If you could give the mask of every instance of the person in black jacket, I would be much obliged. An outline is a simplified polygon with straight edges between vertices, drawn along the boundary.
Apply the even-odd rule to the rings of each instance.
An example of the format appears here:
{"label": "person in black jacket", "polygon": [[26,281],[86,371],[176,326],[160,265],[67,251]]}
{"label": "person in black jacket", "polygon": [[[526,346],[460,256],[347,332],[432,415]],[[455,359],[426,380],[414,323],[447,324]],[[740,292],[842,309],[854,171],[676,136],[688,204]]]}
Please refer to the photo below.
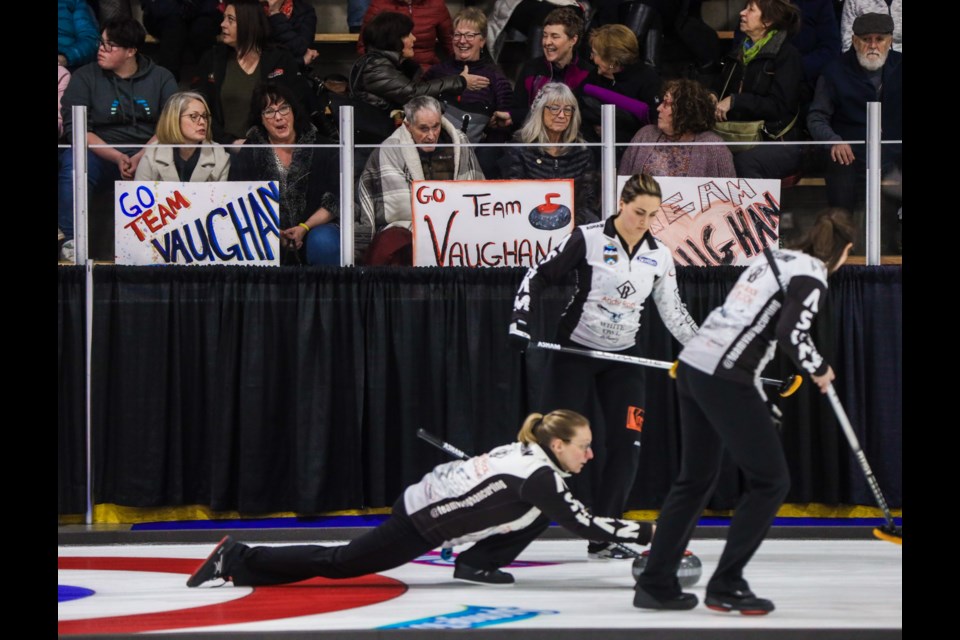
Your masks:
{"label": "person in black jacket", "polygon": [[676,378],[680,413],[681,439],[681,469],[660,511],[658,536],[635,586],[634,606],[646,609],[688,610],[699,604],[697,595],[683,592],[676,575],[686,546],[717,483],[723,456],[729,456],[739,468],[744,489],[729,526],[726,544],[706,588],[705,606],[713,610],[763,616],[775,609],[773,601],[755,596],[743,572],[765,537],[790,487],[789,472],[781,440],[757,378],[778,345],[824,394],[836,375],[810,339],[810,327],[827,299],[827,277],[843,265],[853,245],[855,230],[846,211],[833,208],[822,213],[795,250],[766,250],[742,274],[722,305],[713,310],[680,355]]}
{"label": "person in black jacket", "polygon": [[465,65],[460,74],[437,77],[427,80],[422,80],[423,69],[413,61],[415,36],[412,32],[414,27],[413,21],[407,15],[388,11],[379,14],[369,22],[363,31],[364,44],[367,52],[355,62],[350,74],[350,91],[353,96],[386,112],[399,111],[410,99],[419,96],[461,95],[465,90],[478,91],[490,86],[490,78],[469,73],[469,65]]}
{"label": "person in black jacket", "polygon": [[[513,561],[552,521],[582,537],[646,544],[653,538],[654,524],[594,516],[567,488],[564,479],[579,472],[592,457],[590,424],[582,415],[568,410],[557,410],[544,415],[535,412],[527,417],[515,442],[472,458],[441,464],[405,490],[393,506],[391,517],[379,526],[342,546],[303,545],[283,547],[249,547],[226,536],[187,581],[188,588],[228,579],[238,586],[283,584],[315,577],[342,579],[393,569],[445,543],[452,545],[476,540],[473,546],[456,557],[454,579],[483,584],[512,584],[514,576],[499,569]],[[471,564],[475,558],[484,560],[482,566]]]}
{"label": "person in black jacket", "polygon": [[[799,10],[787,0],[749,0],[740,14],[740,29],[746,36],[727,56],[721,76],[722,85],[716,110],[717,121],[763,121],[766,140],[798,140],[800,93],[804,78],[801,55],[789,41],[789,36],[798,30],[800,22]],[[796,172],[800,167],[801,149],[798,145],[760,144],[744,152],[733,147],[737,176],[744,178],[783,178]]]}
{"label": "person in black jacket", "polygon": [[[623,25],[611,24],[593,29],[590,33],[591,60],[596,66],[576,91],[582,113],[582,132],[586,141],[600,142],[601,107],[604,103],[617,105],[615,123],[617,143],[628,143],[636,131],[649,122],[649,115],[654,109],[662,84],[661,78],[653,67],[640,62],[638,41],[633,32]],[[618,151],[618,161],[625,148],[621,147]],[[615,96],[623,96],[622,102]],[[595,153],[599,156],[599,147]]]}
{"label": "person in black jacket", "polygon": [[306,0],[266,0],[264,3],[271,29],[270,42],[291,52],[301,65],[305,67],[312,63],[319,55],[318,51],[313,48],[317,25],[317,15],[314,6]]}
{"label": "person in black jacket", "polygon": [[580,115],[576,98],[568,85],[556,82],[543,86],[533,103],[523,126],[513,137],[513,141],[524,145],[505,148],[505,153],[500,162],[501,176],[506,179],[552,179],[575,178],[595,169],[594,156],[587,147],[575,145],[584,142],[580,132]]}
{"label": "person in black jacket", "polygon": [[287,49],[267,47],[270,30],[267,16],[259,0],[226,0],[221,26],[223,41],[206,53],[198,65],[192,84],[194,89],[204,95],[211,109],[214,140],[222,144],[241,144],[247,128],[249,97],[257,86],[267,81],[288,85],[302,103],[312,112],[315,106],[306,82],[299,72],[299,65]]}

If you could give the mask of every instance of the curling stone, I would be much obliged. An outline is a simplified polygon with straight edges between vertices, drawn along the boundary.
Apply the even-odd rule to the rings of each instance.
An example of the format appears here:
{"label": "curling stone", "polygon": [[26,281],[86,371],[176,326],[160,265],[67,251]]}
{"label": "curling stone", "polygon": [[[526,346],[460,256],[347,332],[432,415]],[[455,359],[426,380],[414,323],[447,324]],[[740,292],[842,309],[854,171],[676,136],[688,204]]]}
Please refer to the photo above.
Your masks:
{"label": "curling stone", "polygon": [[[681,587],[687,588],[696,585],[702,574],[702,564],[699,558],[690,551],[686,550],[680,564],[677,575]],[[646,565],[651,551],[645,549],[640,556],[634,560],[632,568],[632,573],[635,580],[640,576]]]}
{"label": "curling stone", "polygon": [[549,193],[545,195],[545,202],[537,206],[530,212],[529,217],[530,224],[535,228],[541,230],[553,230],[561,228],[569,224],[572,218],[572,213],[569,207],[565,205],[551,202],[551,199],[560,197],[560,193]]}

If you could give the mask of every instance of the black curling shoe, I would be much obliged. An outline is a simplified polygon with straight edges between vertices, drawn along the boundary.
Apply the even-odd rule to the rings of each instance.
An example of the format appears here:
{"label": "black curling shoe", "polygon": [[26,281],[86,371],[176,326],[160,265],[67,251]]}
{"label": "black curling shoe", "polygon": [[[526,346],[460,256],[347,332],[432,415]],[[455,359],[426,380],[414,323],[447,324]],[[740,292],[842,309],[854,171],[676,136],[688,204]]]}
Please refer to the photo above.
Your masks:
{"label": "black curling shoe", "polygon": [[667,610],[690,610],[697,606],[699,599],[695,594],[682,592],[677,592],[667,595],[654,590],[637,585],[635,588],[635,594],[633,603],[635,607],[644,609]]}
{"label": "black curling shoe", "polygon": [[457,563],[454,572],[454,578],[458,580],[474,583],[496,586],[504,586],[514,584],[515,580],[512,574],[497,569],[491,570],[485,570],[472,567],[461,563]]}
{"label": "black curling shoe", "polygon": [[744,615],[766,615],[775,609],[774,603],[770,600],[756,597],[751,590],[738,590],[731,592],[708,592],[705,599],[705,606],[712,610],[723,612],[738,612]]}

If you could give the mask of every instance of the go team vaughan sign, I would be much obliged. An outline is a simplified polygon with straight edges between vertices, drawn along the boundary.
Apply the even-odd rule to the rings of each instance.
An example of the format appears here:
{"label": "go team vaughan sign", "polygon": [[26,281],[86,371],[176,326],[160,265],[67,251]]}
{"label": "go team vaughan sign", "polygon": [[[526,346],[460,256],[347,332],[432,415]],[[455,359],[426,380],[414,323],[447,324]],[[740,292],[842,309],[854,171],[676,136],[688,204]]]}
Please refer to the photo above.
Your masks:
{"label": "go team vaughan sign", "polygon": [[190,183],[170,182],[119,182],[115,182],[115,259],[117,264],[133,265],[180,264],[194,265],[211,264],[230,264],[272,266],[279,265],[280,201],[279,185],[275,181]]}
{"label": "go team vaughan sign", "polygon": [[[777,247],[779,242],[780,218],[780,180],[695,177],[656,177],[662,191],[662,204],[650,231],[656,238],[672,249],[676,264],[698,266],[742,265],[763,251],[764,246]],[[619,193],[629,176],[619,176],[617,189]]]}
{"label": "go team vaughan sign", "polygon": [[412,185],[413,247],[413,262],[414,266],[497,267],[535,266],[574,228],[573,180],[518,181],[414,181]]}

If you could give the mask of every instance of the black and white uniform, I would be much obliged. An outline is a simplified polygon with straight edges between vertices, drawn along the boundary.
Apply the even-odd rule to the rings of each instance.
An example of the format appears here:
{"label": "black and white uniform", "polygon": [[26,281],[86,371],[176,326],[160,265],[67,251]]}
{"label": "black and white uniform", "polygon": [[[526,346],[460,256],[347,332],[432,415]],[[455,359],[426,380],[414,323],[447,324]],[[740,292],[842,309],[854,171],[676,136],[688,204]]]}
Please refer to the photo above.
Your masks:
{"label": "black and white uniform", "polygon": [[314,577],[348,578],[394,568],[412,560],[447,541],[455,543],[478,541],[456,558],[471,567],[492,570],[508,564],[553,521],[580,536],[601,540],[648,544],[651,536],[651,524],[595,516],[574,497],[564,481],[570,474],[561,470],[553,456],[536,444],[513,443],[467,460],[441,464],[404,492],[394,505],[392,516],[380,526],[343,546],[302,545],[286,547],[249,547],[239,544],[225,567],[235,585],[265,585],[292,582]]}
{"label": "black and white uniform", "polygon": [[675,574],[698,519],[707,504],[720,469],[722,451],[727,450],[746,478],[745,489],[732,519],[725,548],[707,588],[708,592],[731,592],[748,588],[742,572],[765,536],[789,488],[789,474],[780,439],[769,414],[758,377],[771,358],[777,345],[807,374],[823,375],[829,367],[808,336],[812,323],[827,295],[827,270],[821,261],[802,252],[781,250],[769,252],[779,270],[785,296],[766,256],[760,254],[741,276],[722,305],[709,314],[696,337],[681,352],[677,378],[681,423],[681,472],[666,499],[659,518],[658,534],[645,570],[637,583],[660,593],[680,593]]}
{"label": "black and white uniform", "polygon": [[[570,272],[576,272],[577,288],[560,321],[557,341],[562,345],[641,356],[637,343],[644,305],[651,295],[667,328],[684,345],[697,333],[697,326],[681,301],[677,285],[675,267],[670,250],[648,233],[636,245],[632,253],[615,229],[614,218],[578,227],[568,236],[538,265],[527,272],[515,300],[511,330],[527,333],[528,314],[537,307],[540,292],[545,286],[564,284]],[[599,515],[618,517],[622,515],[637,472],[645,399],[644,367],[551,352],[539,408],[544,413],[564,407],[587,415],[592,394],[596,396],[603,413],[603,420],[590,420],[595,428],[595,442],[603,442],[606,450],[600,474],[600,482],[594,493],[592,508]]]}

